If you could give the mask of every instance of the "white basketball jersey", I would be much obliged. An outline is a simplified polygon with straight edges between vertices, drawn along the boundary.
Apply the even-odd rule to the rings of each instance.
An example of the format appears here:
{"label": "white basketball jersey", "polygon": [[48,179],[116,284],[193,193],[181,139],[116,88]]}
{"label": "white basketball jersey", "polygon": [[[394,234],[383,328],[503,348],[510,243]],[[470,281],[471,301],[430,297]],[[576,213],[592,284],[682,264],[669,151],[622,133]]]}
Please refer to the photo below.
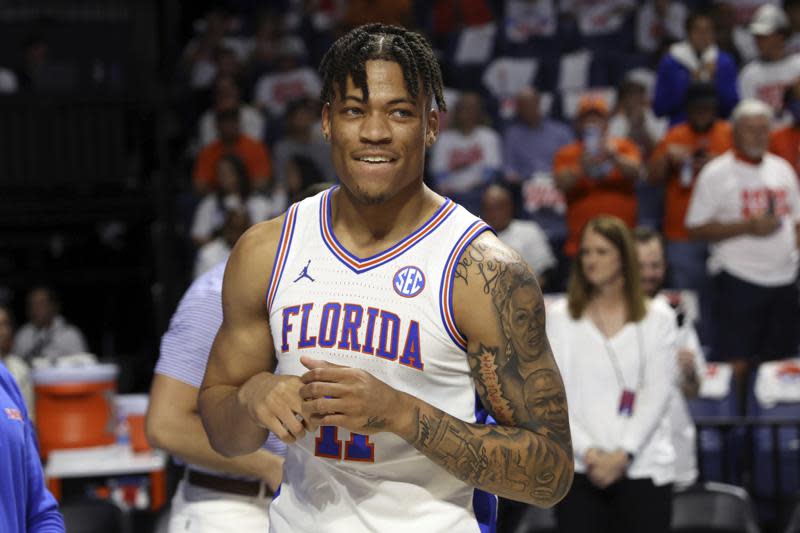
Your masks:
{"label": "white basketball jersey", "polygon": [[[362,368],[394,388],[410,394],[464,421],[475,422],[475,391],[465,354],[466,344],[452,317],[452,288],[459,256],[472,240],[489,227],[449,199],[419,228],[389,249],[363,260],[344,248],[332,231],[330,202],[334,188],[292,206],[287,212],[267,297],[271,329],[275,344],[278,374],[301,375],[307,371],[298,360],[303,355],[350,367]],[[387,432],[366,436],[328,425],[288,446],[281,489],[270,507],[270,530],[276,533],[293,532],[479,532],[472,506],[473,489],[424,456],[398,436]]]}

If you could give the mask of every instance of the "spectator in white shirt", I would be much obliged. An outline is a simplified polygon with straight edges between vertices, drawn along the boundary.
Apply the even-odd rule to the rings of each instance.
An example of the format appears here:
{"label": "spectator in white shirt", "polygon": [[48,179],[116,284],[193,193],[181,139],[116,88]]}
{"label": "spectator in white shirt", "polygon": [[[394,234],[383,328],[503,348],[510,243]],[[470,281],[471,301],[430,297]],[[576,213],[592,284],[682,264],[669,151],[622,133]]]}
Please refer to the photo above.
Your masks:
{"label": "spectator in white shirt", "polygon": [[497,132],[489,126],[489,120],[484,108],[481,96],[473,92],[466,92],[461,94],[454,107],[450,128],[442,132],[432,148],[430,169],[433,176],[435,189],[442,194],[450,197],[475,214],[479,213],[481,196],[485,188],[498,177],[501,169],[501,140]]}
{"label": "spectator in white shirt", "polygon": [[545,234],[538,224],[529,220],[513,219],[514,203],[512,195],[508,188],[498,184],[488,186],[482,197],[482,210],[481,215],[484,221],[492,227],[501,241],[517,251],[534,271],[541,287],[546,287],[548,272],[556,266],[556,261]]}
{"label": "spectator in white shirt", "polygon": [[264,138],[264,119],[259,110],[254,107],[242,102],[240,96],[240,89],[235,79],[231,76],[219,76],[214,83],[214,106],[203,113],[200,117],[198,127],[199,147],[205,147],[218,139],[218,129],[216,119],[217,112],[221,110],[238,108],[239,112],[239,122],[241,126],[241,132],[256,140]]}
{"label": "spectator in white shirt", "polygon": [[238,209],[243,209],[247,212],[251,223],[257,223],[278,215],[285,207],[285,193],[275,193],[270,197],[258,194],[250,194],[250,183],[244,163],[236,155],[229,154],[221,157],[217,164],[217,179],[218,187],[217,191],[206,195],[200,202],[195,211],[190,232],[193,242],[199,247],[213,240],[223,225],[228,211]]}
{"label": "spectator in white shirt", "polygon": [[22,326],[14,339],[13,352],[28,362],[42,358],[51,362],[60,357],[87,352],[87,347],[82,333],[78,328],[70,324],[59,314],[60,308],[60,303],[56,294],[49,287],[39,286],[32,289],[27,295],[27,310],[29,322]]}
{"label": "spectator in white shirt", "polygon": [[[673,395],[670,408],[672,440],[676,453],[675,485],[690,486],[697,480],[696,429],[688,409],[686,400],[697,398],[705,368],[705,361],[696,330],[691,321],[686,319],[686,312],[679,302],[675,308],[678,329],[676,358],[678,369],[678,378],[675,384],[677,389]],[[661,235],[645,227],[637,227],[634,232],[640,266],[641,279],[643,292],[651,299],[659,299],[668,304],[673,305],[660,291],[663,287],[667,268],[664,241]]]}
{"label": "spectator in white shirt", "polygon": [[250,227],[250,220],[246,211],[242,209],[231,209],[226,212],[225,220],[219,232],[219,236],[201,247],[198,251],[195,259],[194,278],[196,279],[223,261],[227,260],[233,247],[238,239]]}
{"label": "spectator in white shirt", "polygon": [[601,216],[589,221],[580,237],[580,253],[574,264],[566,298],[547,307],[547,333],[565,384],[575,457],[575,476],[571,490],[556,508],[559,530],[563,532],[602,533],[632,532],[665,533],[670,531],[671,506],[675,453],[670,434],[669,403],[674,389],[676,321],[673,311],[664,302],[647,300],[641,288],[638,260],[632,237],[624,222],[615,217]]}
{"label": "spectator in white shirt", "polygon": [[739,91],[742,99],[757,98],[770,105],[777,118],[781,116],[785,89],[800,78],[800,54],[786,54],[786,41],[789,31],[789,21],[782,9],[769,3],[760,7],[755,13],[749,27],[750,32],[755,36],[759,57],[746,65],[742,70],[739,77]]}
{"label": "spectator in white shirt", "polygon": [[289,102],[305,97],[312,98],[317,98],[321,89],[321,82],[316,71],[310,67],[301,65],[304,51],[300,49],[291,41],[281,43],[276,64],[279,70],[264,75],[256,83],[253,96],[254,104],[266,112],[269,117],[278,118],[283,115]]}
{"label": "spectator in white shirt", "polygon": [[747,372],[760,360],[785,358],[797,353],[800,316],[797,287],[798,261],[798,244],[800,240],[800,191],[796,174],[790,164],[780,157],[767,152],[772,114],[770,107],[760,100],[751,99],[740,102],[732,115],[734,149],[710,161],[700,172],[693,190],[685,221],[690,238],[710,241],[709,271],[713,276],[713,316],[712,355],[714,360],[730,360],[733,364],[740,395],[744,394]]}

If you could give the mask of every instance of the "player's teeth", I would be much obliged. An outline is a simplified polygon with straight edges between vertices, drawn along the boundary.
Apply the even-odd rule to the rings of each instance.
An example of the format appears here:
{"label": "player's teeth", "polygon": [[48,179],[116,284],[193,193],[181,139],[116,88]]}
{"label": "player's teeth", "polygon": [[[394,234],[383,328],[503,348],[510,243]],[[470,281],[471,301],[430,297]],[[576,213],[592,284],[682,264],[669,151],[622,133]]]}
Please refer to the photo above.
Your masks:
{"label": "player's teeth", "polygon": [[366,162],[374,163],[383,162],[388,162],[389,160],[388,158],[376,157],[363,157],[359,159]]}

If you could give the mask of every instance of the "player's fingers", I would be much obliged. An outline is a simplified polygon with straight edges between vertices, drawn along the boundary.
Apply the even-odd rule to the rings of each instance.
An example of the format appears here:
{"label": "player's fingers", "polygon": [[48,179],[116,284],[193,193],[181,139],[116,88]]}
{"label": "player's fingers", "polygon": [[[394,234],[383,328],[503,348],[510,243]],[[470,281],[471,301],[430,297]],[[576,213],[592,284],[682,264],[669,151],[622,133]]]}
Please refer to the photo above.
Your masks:
{"label": "player's fingers", "polygon": [[316,359],[309,357],[305,356],[301,356],[300,360],[303,365],[310,370],[318,368],[348,368],[341,365],[337,365],[324,360]]}
{"label": "player's fingers", "polygon": [[337,368],[314,368],[303,374],[300,378],[303,383],[306,384],[316,381],[323,382],[341,382],[351,376],[353,369],[342,367]]}
{"label": "player's fingers", "polygon": [[305,435],[305,429],[302,423],[302,413],[298,419],[297,415],[300,413],[287,408],[282,409],[276,413],[277,417],[281,424],[291,435],[293,437],[298,439]]}
{"label": "player's fingers", "polygon": [[319,417],[319,425],[332,426],[347,427],[348,423],[348,419],[345,415],[339,414],[330,414],[323,416]]}
{"label": "player's fingers", "polygon": [[326,398],[316,398],[304,401],[302,411],[305,414],[309,414],[313,416],[322,416],[339,412],[341,408],[341,400],[334,398]]}
{"label": "player's fingers", "polygon": [[305,401],[312,399],[324,397],[339,398],[343,396],[348,391],[346,387],[338,383],[320,382],[315,381],[303,386],[299,391],[300,398]]}
{"label": "player's fingers", "polygon": [[283,442],[289,444],[293,443],[296,439],[276,417],[271,417],[271,419],[266,421],[263,425],[259,424],[262,428],[263,427],[278,438]]}

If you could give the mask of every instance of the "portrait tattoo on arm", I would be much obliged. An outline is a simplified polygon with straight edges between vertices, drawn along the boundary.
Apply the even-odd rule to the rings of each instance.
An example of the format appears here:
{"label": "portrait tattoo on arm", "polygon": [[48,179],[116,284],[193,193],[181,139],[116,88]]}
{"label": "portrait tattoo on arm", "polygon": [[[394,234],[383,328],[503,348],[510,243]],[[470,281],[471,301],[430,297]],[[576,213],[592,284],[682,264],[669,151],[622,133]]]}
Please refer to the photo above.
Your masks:
{"label": "portrait tattoo on arm", "polygon": [[416,409],[417,434],[412,444],[462,480],[505,497],[540,505],[552,505],[566,493],[572,478],[572,451],[566,397],[563,384],[546,338],[544,302],[533,272],[516,253],[500,246],[478,239],[464,252],[455,274],[457,282],[489,296],[499,335],[496,343],[489,342],[490,337],[469,343],[467,356],[477,390],[484,404],[498,422],[498,426],[468,424],[429,406]]}

